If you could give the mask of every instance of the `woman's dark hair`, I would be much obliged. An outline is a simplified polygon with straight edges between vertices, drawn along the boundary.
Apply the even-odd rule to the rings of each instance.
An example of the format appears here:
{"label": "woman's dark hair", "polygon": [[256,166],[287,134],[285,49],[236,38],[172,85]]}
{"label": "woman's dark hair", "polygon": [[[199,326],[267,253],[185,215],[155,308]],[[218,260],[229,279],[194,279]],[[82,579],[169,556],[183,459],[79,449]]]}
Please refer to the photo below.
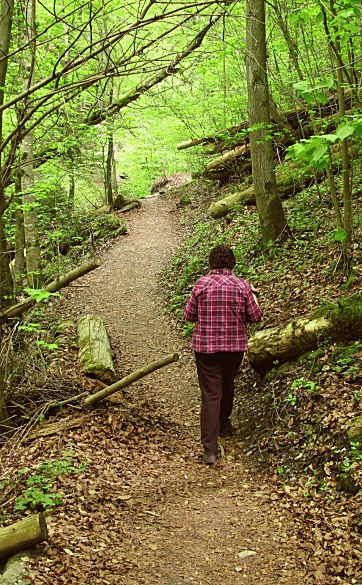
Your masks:
{"label": "woman's dark hair", "polygon": [[235,257],[232,249],[224,245],[220,245],[213,248],[210,253],[209,258],[210,269],[233,269],[236,263]]}

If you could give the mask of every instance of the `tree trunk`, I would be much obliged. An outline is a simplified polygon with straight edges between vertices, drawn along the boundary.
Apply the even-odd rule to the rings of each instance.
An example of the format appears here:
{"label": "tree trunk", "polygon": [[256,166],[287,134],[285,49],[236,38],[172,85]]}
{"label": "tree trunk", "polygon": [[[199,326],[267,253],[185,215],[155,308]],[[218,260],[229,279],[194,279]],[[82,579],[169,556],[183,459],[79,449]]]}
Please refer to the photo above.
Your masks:
{"label": "tree trunk", "polygon": [[296,42],[292,38],[289,31],[287,21],[287,15],[284,20],[282,12],[280,6],[277,4],[272,4],[273,8],[276,14],[278,24],[282,32],[288,48],[291,61],[294,68],[297,72],[300,80],[303,81],[304,77],[299,64],[298,55],[298,47]]}
{"label": "tree trunk", "polygon": [[168,364],[178,360],[178,354],[174,353],[149,364],[116,382],[91,396],[85,399],[84,405],[89,406],[129,385],[135,381]]}
{"label": "tree trunk", "polygon": [[78,325],[79,357],[79,361],[83,366],[86,374],[99,379],[107,383],[111,383],[116,380],[116,375],[113,363],[112,354],[109,339],[103,319],[99,316],[95,315],[86,315],[79,320]]}
{"label": "tree trunk", "polygon": [[256,203],[259,216],[262,236],[264,243],[272,241],[281,236],[287,226],[280,198],[277,191],[274,169],[273,151],[270,133],[270,120],[269,97],[266,69],[265,11],[265,0],[247,0],[246,30],[246,60],[248,95],[248,105],[250,136],[250,146],[252,162],[253,184],[254,182]]}
{"label": "tree trunk", "polygon": [[[24,137],[21,143],[20,149],[23,172],[21,179],[21,188],[24,193],[23,199],[24,203],[24,222],[25,242],[27,254],[26,258],[27,278],[28,286],[32,288],[39,288],[41,279],[40,258],[40,248],[38,236],[36,203],[34,195],[34,173],[33,162],[34,158],[33,151],[33,132],[28,132]],[[32,85],[35,60],[35,41],[30,44],[31,49],[29,53],[24,54],[21,68],[23,79],[23,88],[25,90]],[[34,0],[29,0],[26,5],[25,15],[25,30],[24,41],[29,42],[36,32],[35,27],[35,7]],[[27,106],[25,102],[21,117],[25,116],[27,112]]]}
{"label": "tree trunk", "polygon": [[107,155],[106,159],[105,180],[105,194],[106,204],[113,210],[113,174],[112,170],[113,154],[113,133],[112,128],[109,127],[107,135]]}
{"label": "tree trunk", "polygon": [[[15,293],[22,288],[24,278],[26,271],[26,265],[24,252],[25,248],[24,215],[22,209],[17,207],[15,211],[16,230],[15,235],[15,255],[14,270],[15,276],[13,285]],[[19,202],[21,201],[21,183],[20,178],[16,181],[15,188],[18,194]]]}
{"label": "tree trunk", "polygon": [[[4,94],[8,62],[8,56],[13,14],[14,6],[14,0],[0,0],[0,106],[2,106],[4,102]],[[3,135],[2,131],[3,117],[3,113],[1,110],[0,115],[0,144],[2,141]],[[1,152],[0,154],[0,168],[1,166]]]}
{"label": "tree trunk", "polygon": [[[4,93],[8,64],[8,56],[14,6],[14,0],[0,0],[0,107],[4,102]],[[1,180],[2,173],[0,173],[0,307],[8,303],[12,292],[12,284],[9,266],[9,258],[7,254],[7,244],[5,234],[3,215],[7,205],[5,198],[5,186]],[[3,137],[3,111],[0,111],[0,144],[2,143]],[[3,157],[0,151],[0,171],[2,171]],[[0,381],[0,390],[1,388],[1,379]]]}
{"label": "tree trunk", "polygon": [[248,344],[249,348],[248,353],[249,361],[253,368],[263,374],[277,365],[294,359],[306,352],[313,350],[322,342],[328,338],[334,341],[343,340],[360,339],[362,335],[362,294],[357,294],[337,300],[337,303],[328,303],[321,305],[317,311],[308,318],[294,320],[282,327],[276,327],[258,331],[249,340]]}
{"label": "tree trunk", "polygon": [[6,423],[5,422],[8,418],[8,414],[6,405],[5,392],[5,373],[3,368],[0,363],[0,430],[1,432],[2,423]]}
{"label": "tree trunk", "polygon": [[[101,265],[100,261],[95,259],[85,263],[66,274],[57,280],[53,281],[48,285],[46,286],[44,290],[50,292],[56,292],[74,280],[84,275],[88,272],[100,266]],[[32,296],[23,301],[12,306],[0,313],[0,319],[6,319],[10,317],[18,316],[37,303]]]}
{"label": "tree trunk", "polygon": [[[4,223],[3,216],[0,211],[0,307],[8,305],[11,298],[12,292],[12,281],[9,266],[9,258],[6,238],[5,235],[5,228]],[[1,187],[0,188],[0,209],[1,211],[1,202],[2,198]]]}
{"label": "tree trunk", "polygon": [[46,523],[43,514],[38,514],[26,518],[6,527],[0,528],[0,558],[3,559],[21,550],[28,548],[41,542],[47,540],[48,536]]}

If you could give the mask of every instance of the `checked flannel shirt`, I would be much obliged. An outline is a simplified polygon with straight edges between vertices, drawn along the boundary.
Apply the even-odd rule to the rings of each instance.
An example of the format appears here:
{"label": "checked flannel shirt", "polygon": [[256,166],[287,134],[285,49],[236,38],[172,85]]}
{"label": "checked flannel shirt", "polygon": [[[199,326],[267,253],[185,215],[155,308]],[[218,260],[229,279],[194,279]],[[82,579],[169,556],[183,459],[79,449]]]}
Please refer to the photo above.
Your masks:
{"label": "checked flannel shirt", "polygon": [[236,276],[230,269],[213,269],[206,275],[202,277],[196,282],[184,311],[184,319],[196,323],[192,337],[191,346],[196,352],[205,353],[228,352],[240,352],[247,351],[247,336],[246,321],[256,322],[260,320],[262,313],[253,296],[250,284],[246,281]]}

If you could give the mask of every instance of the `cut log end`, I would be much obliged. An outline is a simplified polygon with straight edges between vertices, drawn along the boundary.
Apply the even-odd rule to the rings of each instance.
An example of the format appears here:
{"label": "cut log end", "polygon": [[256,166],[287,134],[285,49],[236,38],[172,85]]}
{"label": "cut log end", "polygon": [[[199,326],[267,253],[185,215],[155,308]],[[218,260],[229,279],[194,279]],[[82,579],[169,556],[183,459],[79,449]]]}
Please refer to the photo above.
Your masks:
{"label": "cut log end", "polygon": [[28,517],[13,524],[2,528],[0,528],[0,559],[5,559],[15,553],[28,548],[48,539],[48,532],[44,515],[41,513]]}

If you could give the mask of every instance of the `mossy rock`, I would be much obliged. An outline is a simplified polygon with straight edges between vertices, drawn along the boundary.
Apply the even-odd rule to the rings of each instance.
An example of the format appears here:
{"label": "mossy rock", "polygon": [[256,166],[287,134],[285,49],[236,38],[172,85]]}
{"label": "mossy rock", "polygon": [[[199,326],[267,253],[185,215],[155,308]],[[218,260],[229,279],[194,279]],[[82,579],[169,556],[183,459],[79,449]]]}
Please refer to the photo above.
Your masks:
{"label": "mossy rock", "polygon": [[347,297],[338,299],[337,302],[327,302],[323,304],[314,312],[313,317],[315,318],[324,317],[330,320],[333,324],[334,331],[338,332],[338,339],[359,339],[362,335],[362,294],[357,293]]}
{"label": "mossy rock", "polygon": [[104,237],[111,233],[117,232],[117,234],[123,234],[127,233],[127,229],[126,224],[123,220],[113,213],[109,213],[96,218],[94,222],[94,234],[96,238]]}
{"label": "mossy rock", "polygon": [[348,437],[350,441],[357,441],[362,443],[362,414],[355,418],[350,421],[349,426],[347,432]]}

